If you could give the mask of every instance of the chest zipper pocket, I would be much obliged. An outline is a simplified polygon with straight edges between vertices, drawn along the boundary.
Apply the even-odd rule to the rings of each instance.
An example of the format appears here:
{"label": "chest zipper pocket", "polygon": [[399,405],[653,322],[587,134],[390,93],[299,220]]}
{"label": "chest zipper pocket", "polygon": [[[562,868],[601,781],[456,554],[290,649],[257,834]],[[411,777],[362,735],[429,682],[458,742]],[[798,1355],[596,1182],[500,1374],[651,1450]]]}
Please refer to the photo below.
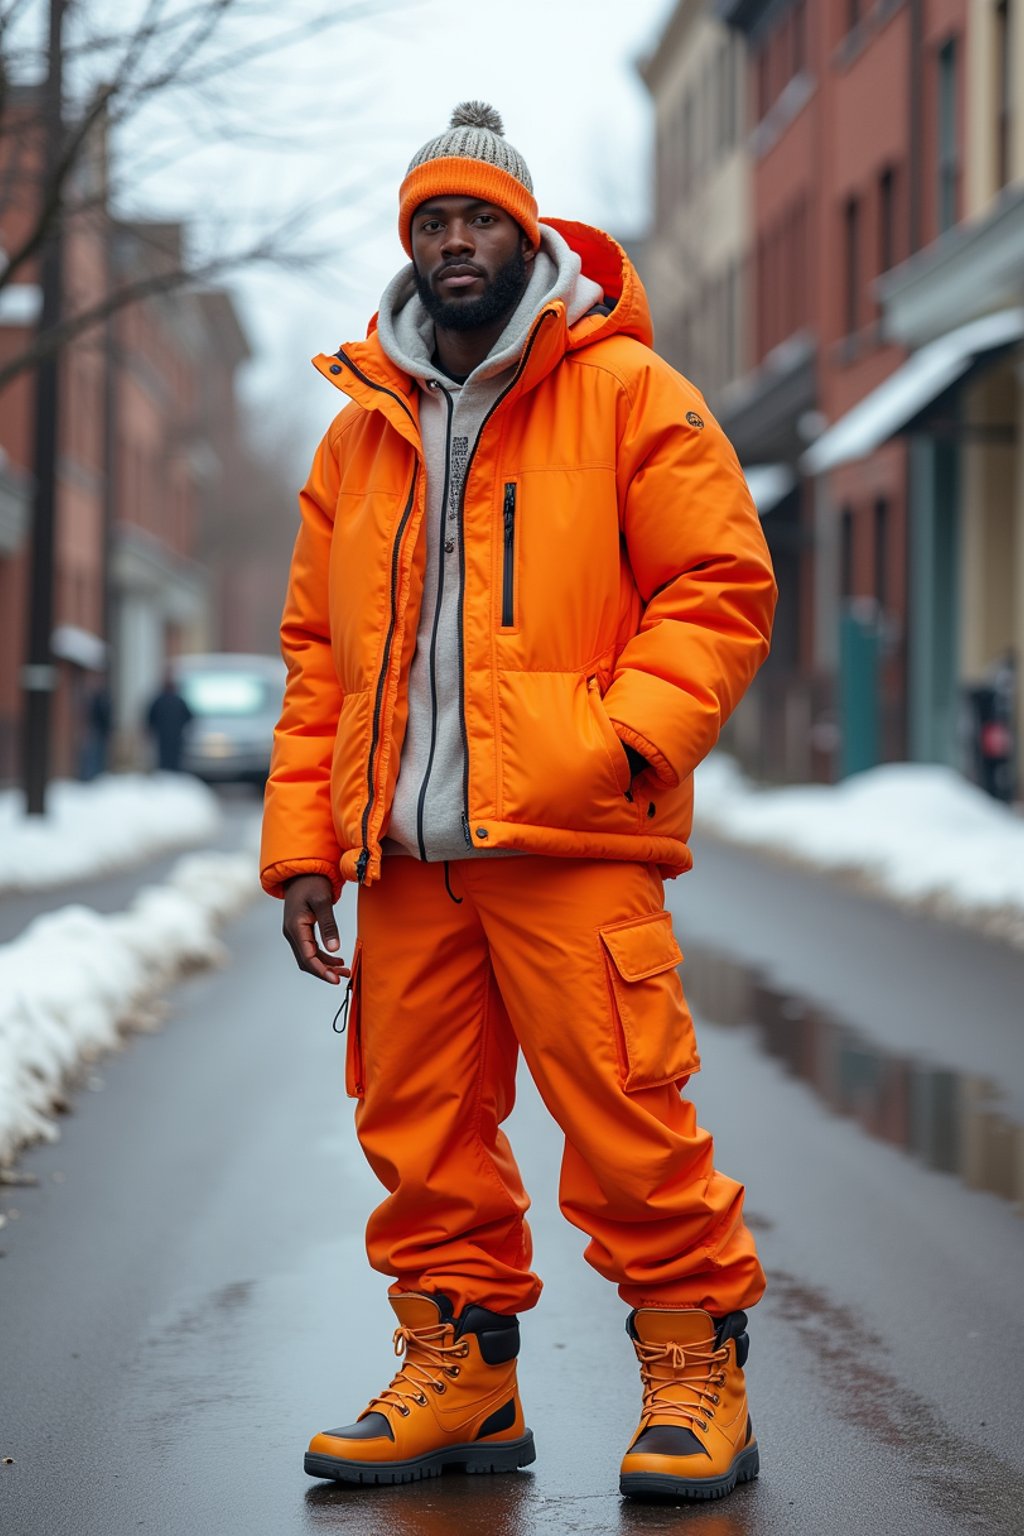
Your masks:
{"label": "chest zipper pocket", "polygon": [[517,506],[517,486],[515,482],[505,483],[503,505],[503,558],[501,627],[506,630],[515,626],[515,566]]}

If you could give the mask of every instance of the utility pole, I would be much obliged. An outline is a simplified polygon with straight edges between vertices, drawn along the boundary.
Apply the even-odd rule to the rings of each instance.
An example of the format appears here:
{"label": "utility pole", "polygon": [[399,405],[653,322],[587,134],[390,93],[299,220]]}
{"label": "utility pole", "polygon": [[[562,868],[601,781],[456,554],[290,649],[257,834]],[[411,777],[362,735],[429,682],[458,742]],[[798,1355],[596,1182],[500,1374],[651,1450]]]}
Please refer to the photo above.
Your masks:
{"label": "utility pole", "polygon": [[[58,675],[50,650],[52,632],[57,478],[60,353],[55,351],[40,361],[37,371],[34,441],[35,490],[32,531],[27,648],[21,679],[24,697],[23,720],[23,783],[28,815],[44,815],[49,768],[52,699]],[[68,0],[50,0],[47,77],[43,93],[44,176],[42,196],[46,197],[56,180],[64,146],[62,44],[63,22]],[[41,310],[38,329],[43,335],[59,324],[62,312],[63,262],[62,214],[58,207],[40,257]]]}

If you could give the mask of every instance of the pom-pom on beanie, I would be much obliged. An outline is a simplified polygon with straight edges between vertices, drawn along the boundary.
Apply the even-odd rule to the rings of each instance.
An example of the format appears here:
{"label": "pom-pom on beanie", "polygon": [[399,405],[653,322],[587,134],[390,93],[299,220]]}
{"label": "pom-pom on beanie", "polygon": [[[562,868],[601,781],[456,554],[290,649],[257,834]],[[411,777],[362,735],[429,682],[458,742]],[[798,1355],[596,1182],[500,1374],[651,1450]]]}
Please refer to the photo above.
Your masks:
{"label": "pom-pom on beanie", "polygon": [[504,209],[517,221],[535,247],[539,245],[538,211],[531,175],[520,153],[505,139],[502,118],[494,108],[477,100],[461,103],[454,111],[448,129],[424,145],[412,159],[400,190],[399,233],[405,252],[412,256],[410,231],[412,217],[419,206],[433,197],[456,196],[480,198]]}

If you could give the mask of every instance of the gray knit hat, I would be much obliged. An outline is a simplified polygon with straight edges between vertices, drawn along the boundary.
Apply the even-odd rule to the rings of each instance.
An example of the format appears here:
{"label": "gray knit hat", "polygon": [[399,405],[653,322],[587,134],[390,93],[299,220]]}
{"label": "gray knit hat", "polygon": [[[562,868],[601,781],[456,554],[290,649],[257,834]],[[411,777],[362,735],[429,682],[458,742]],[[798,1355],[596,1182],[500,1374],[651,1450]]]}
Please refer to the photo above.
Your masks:
{"label": "gray knit hat", "polygon": [[410,225],[415,209],[432,197],[451,196],[478,197],[503,208],[519,223],[535,247],[539,244],[538,214],[531,175],[520,153],[505,139],[502,119],[493,107],[478,101],[468,101],[456,107],[448,129],[428,142],[413,156],[400,191],[399,229],[404,248],[411,256]]}

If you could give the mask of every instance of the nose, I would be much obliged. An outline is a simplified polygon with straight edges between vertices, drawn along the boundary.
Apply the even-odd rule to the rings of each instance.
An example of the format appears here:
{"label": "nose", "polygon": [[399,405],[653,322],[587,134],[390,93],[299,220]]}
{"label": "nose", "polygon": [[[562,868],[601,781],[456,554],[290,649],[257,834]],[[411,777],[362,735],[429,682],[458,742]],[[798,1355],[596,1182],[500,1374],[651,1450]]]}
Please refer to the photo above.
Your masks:
{"label": "nose", "polygon": [[454,220],[448,225],[442,248],[442,252],[445,257],[469,254],[475,247],[469,226],[459,220]]}

